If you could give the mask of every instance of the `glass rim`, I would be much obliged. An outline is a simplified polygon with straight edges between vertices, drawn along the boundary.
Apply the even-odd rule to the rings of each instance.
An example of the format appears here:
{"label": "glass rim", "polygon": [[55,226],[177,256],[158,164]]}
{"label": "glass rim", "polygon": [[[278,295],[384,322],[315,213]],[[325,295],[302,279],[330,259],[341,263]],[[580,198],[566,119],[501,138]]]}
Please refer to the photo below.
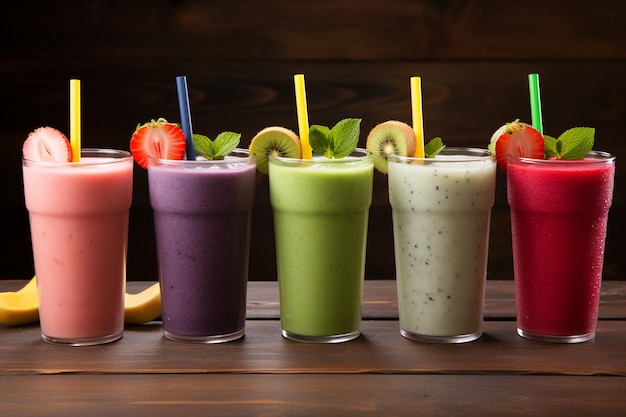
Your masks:
{"label": "glass rim", "polygon": [[388,156],[388,161],[411,163],[415,162],[436,163],[445,162],[443,163],[464,162],[477,162],[481,161],[492,160],[495,162],[496,158],[487,148],[468,147],[456,146],[445,146],[438,155],[453,156],[456,158],[445,159],[441,158],[429,158],[423,157],[403,156],[392,154]]}
{"label": "glass rim", "polygon": [[[227,156],[232,156],[235,158],[217,160],[197,159],[193,160],[181,159],[166,159],[154,157],[148,155],[148,160],[155,162],[161,165],[182,165],[192,167],[192,166],[223,165],[233,164],[233,162],[240,163],[244,161],[249,164],[256,163],[256,155],[250,155],[249,150],[244,148],[236,148]],[[241,154],[241,156],[234,155],[236,154]]]}
{"label": "glass rim", "polygon": [[572,165],[595,164],[602,164],[614,162],[616,158],[614,155],[608,152],[599,150],[592,150],[584,157],[590,157],[590,159],[578,159],[574,160],[554,159],[542,159],[523,157],[512,155],[507,155],[507,160],[526,164],[549,165]]}
{"label": "glass rim", "polygon": [[81,161],[60,162],[56,161],[41,161],[22,157],[23,164],[34,164],[51,167],[58,166],[71,166],[76,165],[80,166],[112,164],[121,162],[129,159],[133,159],[131,152],[126,150],[105,148],[83,148],[81,151],[81,157],[91,157],[98,156],[104,158],[111,158],[112,160],[103,160],[87,162],[81,159]]}
{"label": "glass rim", "polygon": [[350,162],[358,162],[373,159],[373,154],[364,148],[357,148],[349,155],[341,158],[328,158],[322,155],[313,155],[319,157],[312,159],[294,158],[270,155],[268,159],[270,161],[276,161],[289,164],[332,164]]}

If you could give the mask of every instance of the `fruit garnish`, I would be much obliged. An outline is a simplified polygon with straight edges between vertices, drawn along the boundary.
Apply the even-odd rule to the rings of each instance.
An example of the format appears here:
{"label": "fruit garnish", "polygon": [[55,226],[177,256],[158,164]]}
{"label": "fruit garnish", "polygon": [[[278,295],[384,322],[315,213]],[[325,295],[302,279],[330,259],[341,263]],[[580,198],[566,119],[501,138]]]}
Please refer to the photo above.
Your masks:
{"label": "fruit garnish", "polygon": [[425,145],[424,149],[424,153],[426,158],[433,158],[437,156],[445,147],[444,143],[440,137],[435,137]]}
{"label": "fruit garnish", "polygon": [[499,167],[506,172],[508,155],[513,155],[521,157],[540,159],[544,158],[570,160],[578,160],[584,158],[587,153],[592,150],[594,143],[595,128],[577,127],[566,130],[557,138],[547,135],[541,135],[536,129],[525,123],[516,120],[502,126],[493,134],[488,147],[492,155],[496,155]]}
{"label": "fruit garnish", "polygon": [[57,129],[50,127],[40,127],[29,134],[22,147],[22,154],[24,159],[36,161],[59,162],[70,162],[72,159],[72,151],[70,143],[66,136]]}
{"label": "fruit garnish", "polygon": [[267,174],[269,166],[269,156],[275,156],[293,158],[301,158],[301,145],[298,136],[292,131],[283,127],[274,126],[265,128],[258,132],[252,140],[249,146],[249,154],[256,155],[257,169],[262,173]]}
{"label": "fruit garnish", "polygon": [[212,140],[206,136],[198,134],[193,134],[194,149],[197,155],[201,156],[208,160],[222,160],[234,150],[239,145],[241,134],[227,131],[221,133],[213,140]]}
{"label": "fruit garnish", "polygon": [[595,128],[575,127],[565,131],[557,138],[546,135],[544,135],[545,147],[545,157],[568,160],[575,160],[584,158],[587,153],[592,150],[594,143]]}
{"label": "fruit garnish", "polygon": [[185,139],[184,134],[181,128],[175,124],[169,122],[163,118],[151,121],[142,125],[138,125],[130,140],[130,150],[136,162],[143,168],[147,168],[148,162],[148,156],[163,159],[179,160],[183,159],[185,152]]}
{"label": "fruit garnish", "polygon": [[[374,165],[378,171],[384,174],[388,173],[388,159],[390,155],[406,156],[413,157],[416,152],[416,135],[414,129],[406,123],[394,120],[390,120],[379,124],[373,128],[368,136],[366,144],[366,148],[370,153],[374,155]],[[441,138],[435,137],[424,146],[424,158],[433,158],[439,154],[445,147]]]}
{"label": "fruit garnish", "polygon": [[544,139],[541,133],[528,124],[516,120],[513,122],[507,123],[494,132],[490,141],[488,148],[493,156],[495,155],[499,167],[506,172],[507,169],[507,159],[509,155],[528,158],[540,159],[544,158]]}
{"label": "fruit garnish", "polygon": [[[0,293],[0,323],[11,326],[16,326],[33,323],[39,321],[39,308],[38,293],[35,275],[23,288],[16,292],[4,292]],[[156,283],[138,293],[134,294],[125,293],[125,323],[130,324],[142,324],[154,320],[160,316],[161,312],[161,301],[159,284]]]}
{"label": "fruit garnish", "polygon": [[142,324],[154,320],[160,316],[161,312],[161,297],[159,284],[158,282],[138,293],[134,294],[125,293],[125,323],[130,324]]}
{"label": "fruit garnish", "polygon": [[320,125],[312,125],[309,129],[309,138],[312,149],[314,153],[325,156],[330,159],[335,158],[335,159],[342,158],[351,154],[356,148],[359,140],[361,119],[353,118],[347,118],[340,121],[331,128]]}
{"label": "fruit garnish", "polygon": [[413,156],[416,145],[416,138],[415,133],[412,127],[405,123],[400,121],[390,120],[376,125],[369,133],[366,143],[366,148],[374,157],[374,166],[380,172],[386,174],[388,171],[388,157],[393,154],[400,156]]}
{"label": "fruit garnish", "polygon": [[37,322],[39,318],[38,305],[38,295],[36,283],[36,277],[33,277],[23,288],[16,292],[4,292],[0,293],[0,323],[11,326],[17,326]]}

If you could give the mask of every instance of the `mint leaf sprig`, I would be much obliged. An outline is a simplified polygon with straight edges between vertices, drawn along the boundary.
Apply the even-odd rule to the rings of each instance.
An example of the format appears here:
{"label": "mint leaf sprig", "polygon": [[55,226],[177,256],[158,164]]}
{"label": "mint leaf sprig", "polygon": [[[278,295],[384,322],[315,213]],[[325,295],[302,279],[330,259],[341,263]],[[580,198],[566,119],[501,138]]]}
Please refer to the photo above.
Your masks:
{"label": "mint leaf sprig", "polygon": [[314,153],[326,156],[327,158],[334,159],[342,158],[351,154],[357,148],[360,132],[360,127],[361,119],[357,118],[347,118],[340,121],[334,126],[330,128],[320,125],[312,125],[309,129],[309,142]]}
{"label": "mint leaf sprig", "polygon": [[424,154],[425,158],[435,158],[445,147],[441,138],[439,137],[435,137],[424,146]]}
{"label": "mint leaf sprig", "polygon": [[199,155],[209,160],[222,160],[234,150],[239,145],[241,134],[233,132],[227,131],[221,133],[213,140],[201,134],[193,134],[194,149],[197,155]]}
{"label": "mint leaf sprig", "polygon": [[565,130],[557,139],[548,135],[544,135],[544,150],[545,158],[552,158],[568,160],[575,160],[584,158],[587,153],[593,148],[594,142],[595,129],[586,127],[577,127]]}

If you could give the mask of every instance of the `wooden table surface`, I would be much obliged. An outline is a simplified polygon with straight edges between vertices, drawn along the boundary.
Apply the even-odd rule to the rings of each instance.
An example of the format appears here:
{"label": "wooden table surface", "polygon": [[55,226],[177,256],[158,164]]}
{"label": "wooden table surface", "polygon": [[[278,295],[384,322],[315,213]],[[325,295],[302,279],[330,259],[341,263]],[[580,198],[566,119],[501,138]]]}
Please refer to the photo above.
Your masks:
{"label": "wooden table surface", "polygon": [[[626,412],[626,281],[605,281],[603,285],[597,337],[594,341],[572,345],[550,344],[525,340],[515,334],[515,305],[512,281],[488,281],[485,314],[485,333],[479,341],[455,345],[426,344],[407,340],[399,335],[395,281],[367,281],[365,286],[362,335],[354,341],[332,345],[318,345],[293,342],[280,337],[277,282],[250,282],[248,293],[248,318],[245,338],[231,343],[208,345],[172,342],[163,338],[160,321],[126,328],[122,340],[106,345],[76,348],[50,345],[41,340],[38,324],[14,328],[0,325],[0,416],[125,416],[134,415],[167,416],[181,415],[336,416],[457,415],[472,416],[530,415],[569,416],[573,415],[618,416]],[[23,285],[23,281],[0,281],[0,291],[14,290]],[[129,293],[146,287],[150,282],[129,282]]]}

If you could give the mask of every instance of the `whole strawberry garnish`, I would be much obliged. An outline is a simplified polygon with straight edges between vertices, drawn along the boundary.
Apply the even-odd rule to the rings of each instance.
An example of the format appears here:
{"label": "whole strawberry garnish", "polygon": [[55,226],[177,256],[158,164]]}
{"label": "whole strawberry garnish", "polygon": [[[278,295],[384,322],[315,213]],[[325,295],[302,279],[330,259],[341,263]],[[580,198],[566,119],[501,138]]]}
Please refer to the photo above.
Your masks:
{"label": "whole strawberry garnish", "polygon": [[533,127],[525,123],[520,122],[516,120],[501,127],[493,134],[489,148],[492,154],[496,156],[498,166],[505,171],[507,170],[507,159],[509,155],[528,158],[543,159],[544,155],[545,145],[543,135]]}
{"label": "whole strawberry garnish", "polygon": [[136,162],[143,168],[147,168],[148,164],[148,156],[163,159],[179,160],[183,159],[185,151],[185,139],[184,134],[181,128],[174,124],[169,122],[163,118],[160,118],[138,126],[130,141],[130,150]]}
{"label": "whole strawberry garnish", "polygon": [[72,159],[72,151],[70,143],[66,136],[57,129],[50,127],[40,127],[29,134],[22,147],[22,155],[24,159],[36,161],[63,162],[70,162]]}

